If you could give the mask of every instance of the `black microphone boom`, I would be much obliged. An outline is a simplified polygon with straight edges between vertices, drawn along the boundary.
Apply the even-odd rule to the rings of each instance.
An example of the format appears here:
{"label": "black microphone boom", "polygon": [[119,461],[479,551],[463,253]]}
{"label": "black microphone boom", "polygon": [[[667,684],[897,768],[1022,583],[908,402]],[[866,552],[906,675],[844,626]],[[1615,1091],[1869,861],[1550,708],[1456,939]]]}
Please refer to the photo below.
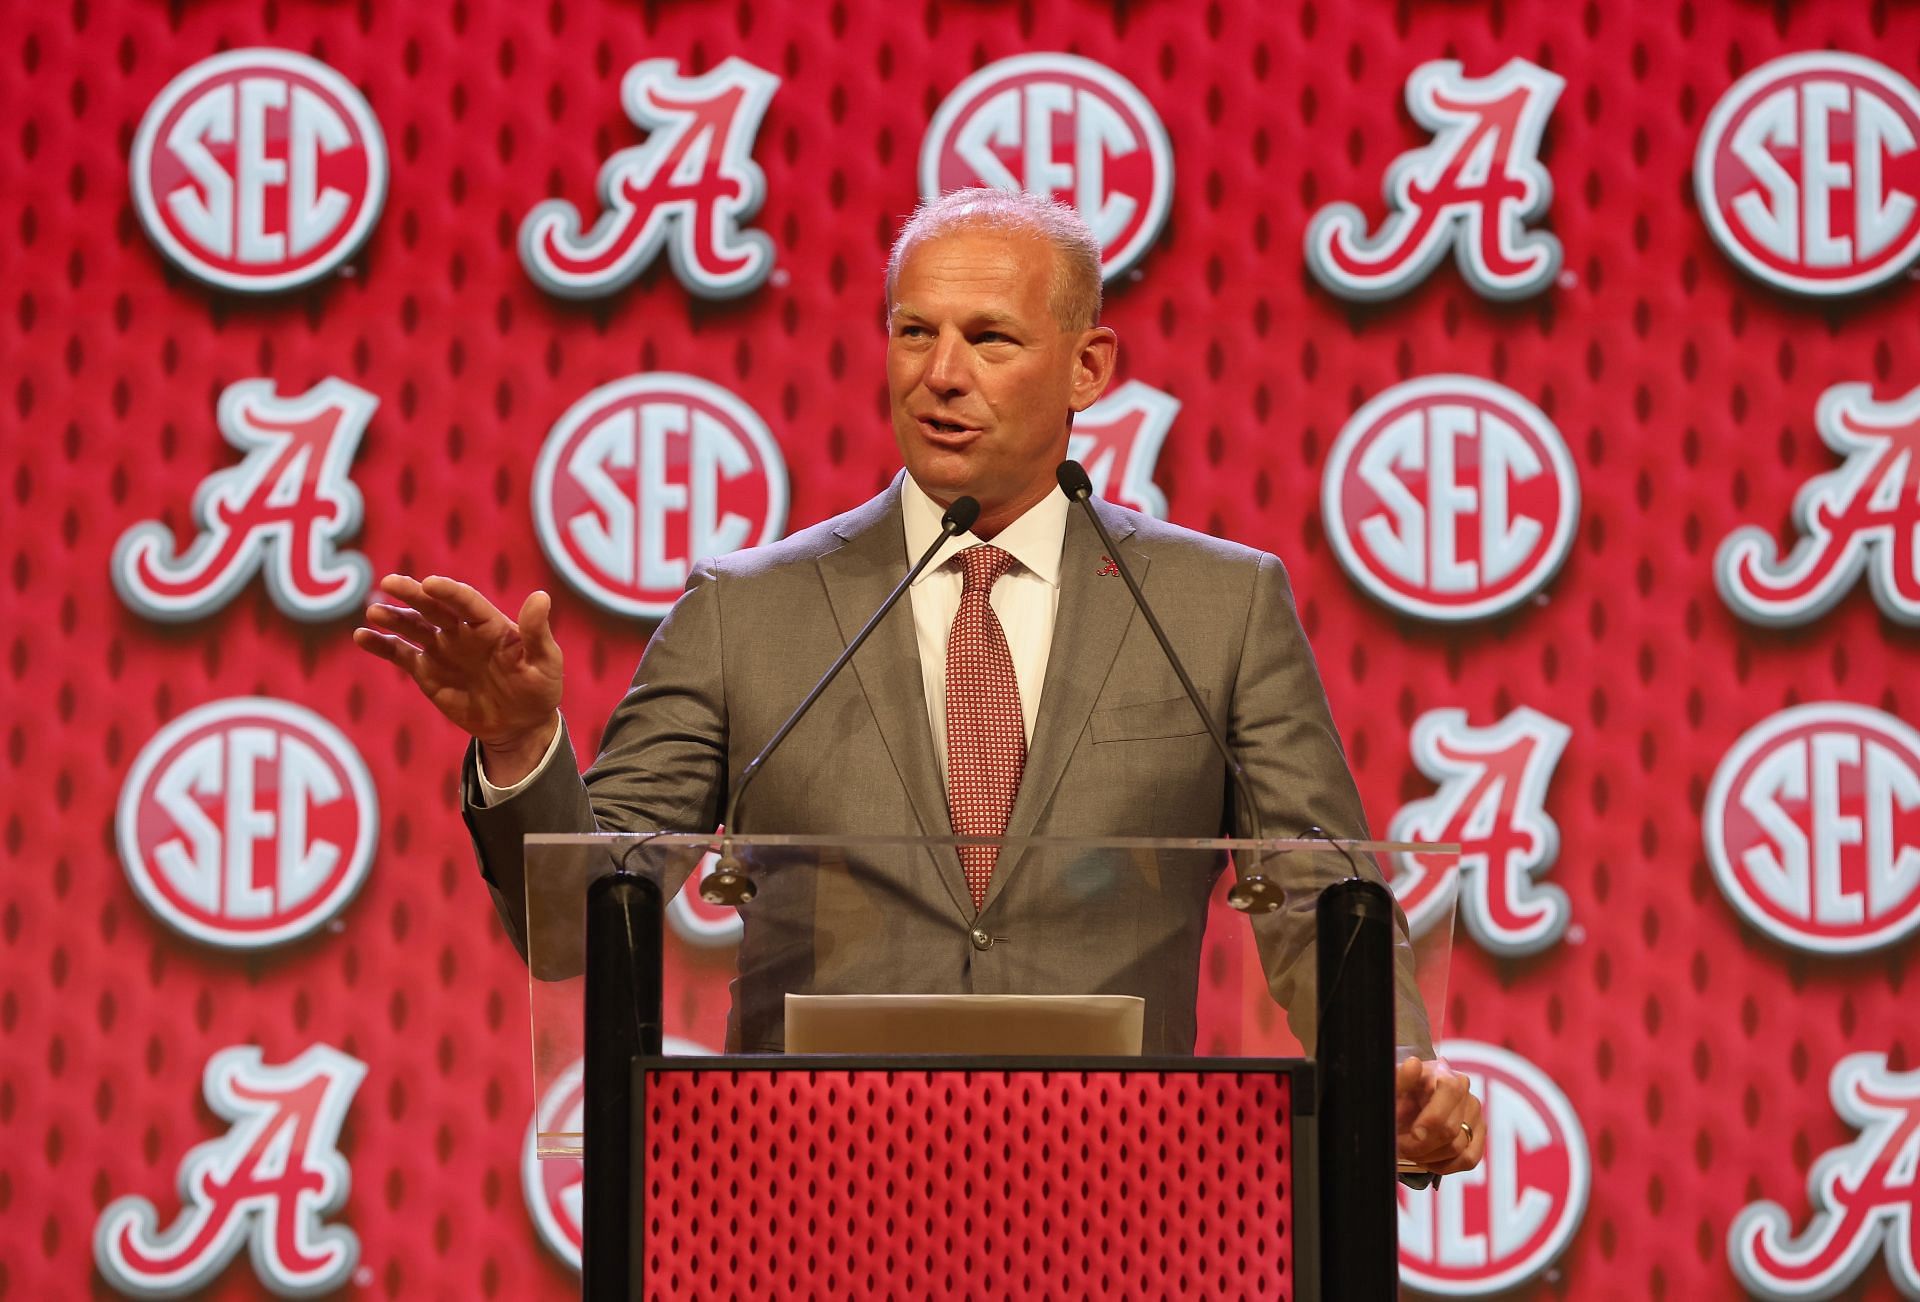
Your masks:
{"label": "black microphone boom", "polygon": [[[1090,476],[1076,460],[1065,460],[1057,467],[1056,478],[1065,496],[1081,505],[1106,551],[1179,680],[1187,696],[1205,724],[1214,745],[1224,761],[1246,817],[1248,834],[1256,841],[1264,839],[1258,813],[1244,769],[1234,755],[1221,726],[1205,704],[1148,603],[1129,566],[1093,506]],[[1256,871],[1240,877],[1227,896],[1230,905],[1239,911],[1261,913],[1276,911],[1283,904],[1281,890],[1269,879],[1257,871],[1258,859],[1256,854]]]}
{"label": "black microphone boom", "polygon": [[942,548],[952,538],[971,529],[980,514],[980,504],[971,496],[959,496],[943,514],[940,533],[757,755],[741,771],[732,788],[725,815],[721,855],[714,872],[700,884],[701,898],[711,904],[736,907],[753,898],[756,888],[731,853],[731,838],[736,832],[737,809],[746,788],[777,749]]}

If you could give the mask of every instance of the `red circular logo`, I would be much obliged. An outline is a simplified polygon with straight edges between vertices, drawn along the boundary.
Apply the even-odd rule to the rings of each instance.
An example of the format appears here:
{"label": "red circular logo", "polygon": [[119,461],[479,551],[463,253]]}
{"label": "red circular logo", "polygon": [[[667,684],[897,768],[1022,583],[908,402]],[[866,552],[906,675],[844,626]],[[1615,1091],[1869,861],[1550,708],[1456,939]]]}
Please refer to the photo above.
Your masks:
{"label": "red circular logo", "polygon": [[263,949],[304,937],[339,913],[363,884],[372,861],[378,826],[374,783],[356,750],[331,723],[301,706],[269,698],[230,698],[193,709],[167,725],[140,751],[122,788],[115,824],[119,851],[134,891],[161,920],[189,938],[228,949]]}
{"label": "red circular logo", "polygon": [[1920,253],[1920,89],[1879,62],[1852,54],[1819,50],[1772,59],[1739,80],[1712,109],[1696,150],[1694,177],[1697,199],[1716,244],[1746,272],[1776,287],[1806,295],[1833,296],[1861,293],[1899,275]]}
{"label": "red circular logo", "polygon": [[1494,1045],[1453,1039],[1437,1047],[1442,1058],[1469,1078],[1484,1107],[1485,1148],[1482,1163],[1472,1171],[1447,1175],[1432,1191],[1399,1190],[1399,1251],[1401,1279],[1408,1287],[1430,1294],[1473,1297],[1500,1294],[1540,1275],[1565,1249],[1583,1218],[1592,1174],[1584,1131],[1569,1101],[1554,1081],[1527,1059]]}
{"label": "red circular logo", "polygon": [[788,508],[788,481],[780,449],[759,416],[734,394],[704,380],[683,374],[655,373],[628,377],[596,389],[571,406],[548,435],[534,468],[533,507],[537,535],[550,562],[585,596],[615,613],[661,619],[677,600],[695,562],[779,538]]}
{"label": "red circular logo", "polygon": [[1102,245],[1102,278],[1110,280],[1134,266],[1163,230],[1171,204],[1173,172],[1171,143],[1156,111],[1132,83],[1103,65],[1075,55],[1035,52],[990,64],[963,81],[938,108],[923,140],[919,160],[919,189],[924,199],[970,186],[1029,191],[1073,204]]}
{"label": "red circular logo", "polygon": [[1920,733],[1894,716],[1860,705],[1823,701],[1782,710],[1743,735],[1720,763],[1710,788],[1702,821],[1707,854],[1723,893],[1742,916],[1772,938],[1795,948],[1821,954],[1853,954],[1889,945],[1920,928]]}
{"label": "red circular logo", "polygon": [[216,287],[243,292],[270,293],[304,285],[327,275],[359,248],[379,216],[387,188],[387,156],[381,130],[366,100],[352,84],[324,63],[286,49],[252,48],[221,53],[191,66],[166,86],[144,115],[131,152],[131,181],[135,207],[146,231],[166,256],[190,274]]}
{"label": "red circular logo", "polygon": [[1566,558],[1573,539],[1579,504],[1578,481],[1571,457],[1557,429],[1537,407],[1503,386],[1465,375],[1435,375],[1404,382],[1374,397],[1349,420],[1335,441],[1323,478],[1322,505],[1327,535],[1349,576],[1376,599],[1407,614],[1438,621],[1486,619],[1512,608],[1543,588]]}

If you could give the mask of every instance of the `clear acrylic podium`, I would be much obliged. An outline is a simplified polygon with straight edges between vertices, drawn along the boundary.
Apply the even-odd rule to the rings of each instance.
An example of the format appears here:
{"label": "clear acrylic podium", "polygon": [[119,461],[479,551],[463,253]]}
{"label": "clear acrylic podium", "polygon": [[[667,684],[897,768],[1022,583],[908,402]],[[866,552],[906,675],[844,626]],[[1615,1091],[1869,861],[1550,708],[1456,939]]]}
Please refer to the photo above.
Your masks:
{"label": "clear acrylic podium", "polygon": [[[1357,1296],[1352,1263],[1395,1254],[1391,1064],[1442,1039],[1457,847],[1326,840],[1024,838],[999,841],[994,883],[976,916],[959,871],[959,838],[651,835],[527,837],[527,930],[536,1098],[574,1101],[538,1112],[539,1154],[585,1157],[584,1282],[586,1297],[1159,1291],[1154,1278],[1205,1279],[1247,1296]],[[902,1053],[892,1044],[829,1057],[784,1053],[787,995],[1117,995],[1141,1001],[1141,1055],[1067,1058],[1045,1052]],[[1350,878],[1421,883],[1421,932],[1403,944],[1390,898]],[[735,909],[702,901],[702,893],[745,900]]]}

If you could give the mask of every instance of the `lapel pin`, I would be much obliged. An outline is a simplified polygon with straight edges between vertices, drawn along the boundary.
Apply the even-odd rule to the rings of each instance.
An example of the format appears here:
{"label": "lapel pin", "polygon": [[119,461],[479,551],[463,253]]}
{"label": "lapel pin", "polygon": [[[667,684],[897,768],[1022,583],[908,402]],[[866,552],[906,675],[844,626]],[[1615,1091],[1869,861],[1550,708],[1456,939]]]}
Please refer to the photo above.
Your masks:
{"label": "lapel pin", "polygon": [[1096,577],[1119,577],[1119,570],[1111,557],[1104,555],[1101,558],[1103,566],[1097,573]]}

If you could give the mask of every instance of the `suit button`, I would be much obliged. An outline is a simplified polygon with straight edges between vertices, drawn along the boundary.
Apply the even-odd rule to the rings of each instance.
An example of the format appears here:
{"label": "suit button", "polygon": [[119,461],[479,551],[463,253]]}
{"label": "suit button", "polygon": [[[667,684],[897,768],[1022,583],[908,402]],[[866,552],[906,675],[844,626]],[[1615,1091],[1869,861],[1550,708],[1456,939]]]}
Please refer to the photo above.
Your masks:
{"label": "suit button", "polygon": [[994,937],[984,930],[976,928],[970,934],[970,938],[973,945],[977,950],[985,951],[991,949],[994,943]]}

